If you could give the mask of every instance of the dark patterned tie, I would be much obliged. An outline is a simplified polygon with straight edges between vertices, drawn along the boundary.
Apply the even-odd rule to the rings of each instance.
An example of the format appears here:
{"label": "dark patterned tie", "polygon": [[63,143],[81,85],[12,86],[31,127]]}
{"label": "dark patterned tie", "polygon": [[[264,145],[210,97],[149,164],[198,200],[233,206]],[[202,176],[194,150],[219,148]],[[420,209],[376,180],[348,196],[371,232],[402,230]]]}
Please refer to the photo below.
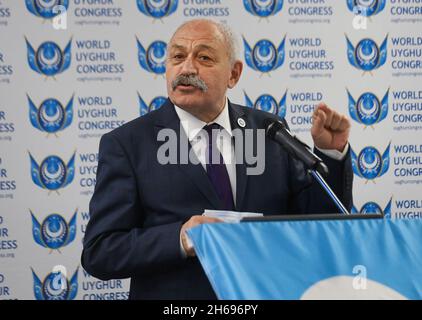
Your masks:
{"label": "dark patterned tie", "polygon": [[215,123],[205,126],[204,129],[207,133],[209,138],[208,141],[208,145],[206,157],[206,168],[207,174],[217,193],[220,198],[223,202],[224,210],[234,210],[234,204],[232,190],[228,173],[224,160],[220,152],[217,147],[217,139],[218,133],[221,128],[221,126]]}

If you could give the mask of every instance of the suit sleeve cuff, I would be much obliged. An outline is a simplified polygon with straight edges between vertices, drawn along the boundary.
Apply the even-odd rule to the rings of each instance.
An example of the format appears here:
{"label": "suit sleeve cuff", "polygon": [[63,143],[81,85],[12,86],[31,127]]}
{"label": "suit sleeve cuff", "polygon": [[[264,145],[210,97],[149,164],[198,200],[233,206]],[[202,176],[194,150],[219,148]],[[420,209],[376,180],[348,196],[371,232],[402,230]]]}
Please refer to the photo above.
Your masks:
{"label": "suit sleeve cuff", "polygon": [[343,151],[341,152],[335,149],[322,149],[315,146],[315,148],[325,155],[335,160],[342,161],[345,157],[349,149],[349,143],[347,143]]}

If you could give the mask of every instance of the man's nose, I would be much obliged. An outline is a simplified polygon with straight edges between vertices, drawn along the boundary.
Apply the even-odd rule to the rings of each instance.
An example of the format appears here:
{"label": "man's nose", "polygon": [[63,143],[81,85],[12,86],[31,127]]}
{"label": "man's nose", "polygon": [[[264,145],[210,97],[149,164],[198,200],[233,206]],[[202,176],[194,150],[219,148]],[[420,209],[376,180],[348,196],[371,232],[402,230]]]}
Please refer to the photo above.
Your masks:
{"label": "man's nose", "polygon": [[190,57],[188,57],[183,63],[181,73],[184,74],[197,74],[197,69],[192,58]]}

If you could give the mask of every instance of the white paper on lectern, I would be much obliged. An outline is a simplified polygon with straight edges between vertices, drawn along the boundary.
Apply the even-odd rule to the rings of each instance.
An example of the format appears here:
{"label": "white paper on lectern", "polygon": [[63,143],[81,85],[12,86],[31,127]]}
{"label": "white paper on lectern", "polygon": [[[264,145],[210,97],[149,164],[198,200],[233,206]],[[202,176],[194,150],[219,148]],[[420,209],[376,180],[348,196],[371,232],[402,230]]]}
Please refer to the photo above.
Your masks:
{"label": "white paper on lectern", "polygon": [[[241,222],[242,218],[249,217],[260,217],[264,215],[262,213],[244,212],[229,211],[219,210],[211,210],[205,209],[202,215],[206,216],[220,219],[224,222],[229,223],[236,223]],[[190,238],[189,238],[187,234],[186,233],[186,237],[187,241],[186,242],[189,249],[192,248],[193,245]]]}
{"label": "white paper on lectern", "polygon": [[242,218],[249,217],[260,217],[264,215],[262,213],[244,212],[231,211],[215,210],[205,210],[203,214],[205,216],[212,217],[220,219],[224,222],[232,223],[236,223],[241,222]]}

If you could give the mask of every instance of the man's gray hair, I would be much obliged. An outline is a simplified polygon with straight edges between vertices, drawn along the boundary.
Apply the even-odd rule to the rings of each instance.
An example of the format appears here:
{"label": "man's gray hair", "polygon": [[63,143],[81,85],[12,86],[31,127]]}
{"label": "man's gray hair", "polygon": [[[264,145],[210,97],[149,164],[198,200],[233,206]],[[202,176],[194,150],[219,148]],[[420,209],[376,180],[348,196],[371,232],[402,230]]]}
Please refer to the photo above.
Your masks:
{"label": "man's gray hair", "polygon": [[224,23],[218,22],[208,19],[195,19],[185,22],[179,26],[173,34],[170,40],[171,41],[178,31],[187,25],[192,23],[205,22],[209,23],[215,26],[222,35],[225,43],[227,47],[229,59],[232,65],[236,62],[234,61],[239,60],[238,52],[239,54],[239,45],[238,38],[236,34],[230,26]]}

